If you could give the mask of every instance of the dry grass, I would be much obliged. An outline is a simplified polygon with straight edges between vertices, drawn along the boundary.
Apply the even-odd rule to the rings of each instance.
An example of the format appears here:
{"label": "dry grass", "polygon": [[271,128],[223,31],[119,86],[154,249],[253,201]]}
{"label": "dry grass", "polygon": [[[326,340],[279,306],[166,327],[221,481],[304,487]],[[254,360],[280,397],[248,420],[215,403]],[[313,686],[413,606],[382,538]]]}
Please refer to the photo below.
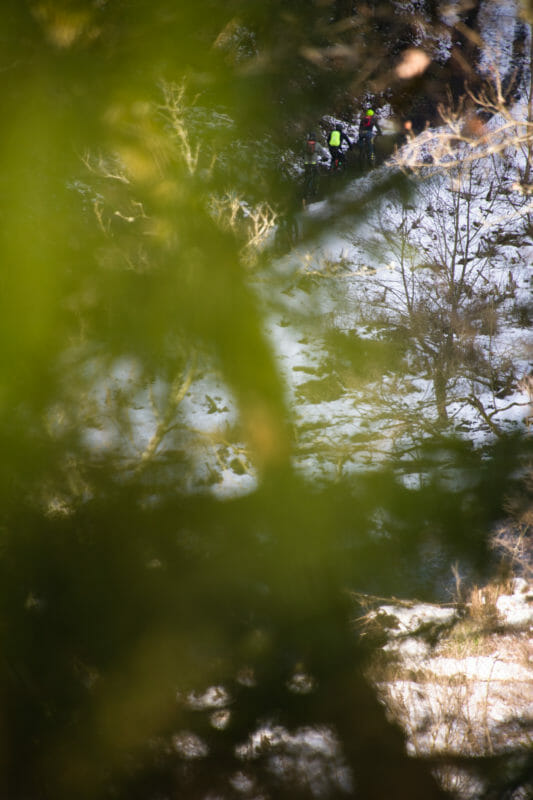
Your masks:
{"label": "dry grass", "polygon": [[[524,670],[531,670],[533,657],[529,631],[506,629],[496,604],[501,596],[513,592],[511,579],[496,579],[483,587],[475,586],[466,591],[458,581],[457,620],[442,632],[433,647],[425,642],[418,657],[416,648],[402,651],[402,640],[420,638],[416,634],[394,637],[394,617],[380,613],[376,605],[362,618],[361,629],[378,647],[368,671],[369,680],[373,682],[391,718],[402,727],[406,735],[408,751],[415,757],[486,756],[530,747],[533,742],[533,727],[526,722],[533,716],[533,681]],[[484,789],[473,776],[454,767],[443,767],[435,772],[443,788],[461,800],[469,800],[481,796]]]}
{"label": "dry grass", "polygon": [[512,591],[512,584],[509,580],[502,583],[498,580],[490,583],[483,587],[474,586],[470,592],[466,605],[467,617],[475,630],[491,632],[499,626],[500,622],[499,613],[497,607],[497,602],[500,596],[508,593]]}

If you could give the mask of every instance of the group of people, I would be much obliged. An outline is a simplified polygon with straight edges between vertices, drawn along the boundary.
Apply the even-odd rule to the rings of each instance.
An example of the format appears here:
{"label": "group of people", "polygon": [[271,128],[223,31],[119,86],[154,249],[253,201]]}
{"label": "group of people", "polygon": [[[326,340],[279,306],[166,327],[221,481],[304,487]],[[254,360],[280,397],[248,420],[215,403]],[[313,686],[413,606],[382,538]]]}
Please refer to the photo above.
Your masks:
{"label": "group of people", "polygon": [[[319,142],[315,133],[311,132],[307,134],[304,153],[304,172],[303,205],[318,195],[319,183],[319,163],[328,163],[331,171],[341,170],[345,164],[346,152],[358,147],[361,164],[364,162],[371,167],[375,159],[373,142],[375,133],[381,135],[382,131],[375,111],[371,108],[366,108],[360,119],[357,142],[352,142],[340,124],[335,124],[328,136],[327,149]],[[299,237],[297,213],[302,201],[302,197],[299,187],[294,193],[286,192],[280,211],[276,236],[276,246],[279,252],[284,252],[294,246]],[[408,142],[414,135],[411,121],[407,120],[403,126],[403,139]]]}
{"label": "group of people", "polygon": [[[345,149],[342,144],[347,144],[347,150],[352,150],[354,146],[344,131],[341,124],[337,124],[331,131],[328,138],[329,160],[327,151],[317,140],[316,133],[310,132],[307,137],[304,156],[305,176],[305,197],[316,195],[318,188],[318,165],[320,161],[329,161],[331,170],[343,169],[345,161]],[[373,109],[367,108],[362,116],[359,126],[359,134],[357,144],[359,148],[361,157],[365,159],[370,166],[374,160],[374,152],[373,141],[374,133],[381,134],[382,132],[376,115]]]}

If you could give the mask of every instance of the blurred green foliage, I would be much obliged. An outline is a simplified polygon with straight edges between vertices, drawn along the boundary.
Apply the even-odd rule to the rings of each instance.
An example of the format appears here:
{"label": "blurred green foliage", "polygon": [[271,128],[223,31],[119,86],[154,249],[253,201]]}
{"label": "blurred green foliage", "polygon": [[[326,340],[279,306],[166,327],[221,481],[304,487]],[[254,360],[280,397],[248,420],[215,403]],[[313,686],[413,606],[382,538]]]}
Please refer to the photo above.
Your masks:
{"label": "blurred green foliage", "polygon": [[[485,533],[499,513],[525,446],[511,441],[484,459],[456,443],[439,443],[412,468],[430,476],[423,492],[408,490],[397,480],[398,465],[333,488],[311,487],[291,473],[291,423],[283,383],[265,334],[262,307],[250,287],[239,235],[214,219],[210,199],[252,184],[275,191],[276,158],[262,165],[260,143],[289,144],[355,82],[353,70],[324,70],[321,49],[347,37],[341,3],[136,0],[31,0],[10,5],[2,17],[0,77],[3,113],[1,136],[0,427],[2,446],[0,532],[1,635],[0,796],[14,800],[245,796],[230,784],[240,770],[250,773],[253,786],[275,798],[312,796],[312,788],[297,771],[284,781],[270,769],[266,752],[245,764],[235,752],[260,725],[270,721],[292,730],[325,725],[334,731],[361,798],[429,798],[442,796],[426,768],[405,757],[402,736],[390,723],[362,676],[363,650],[350,630],[346,588],[398,591],[426,558],[428,535],[439,553],[463,553],[482,570],[486,564]],[[182,454],[169,456],[169,480],[162,486],[153,467],[126,466],[115,450],[91,452],[85,440],[90,392],[123,357],[134,361],[142,378],[157,376],[180,391],[190,364],[207,363],[215,363],[237,398],[243,437],[252,449],[261,478],[260,488],[250,496],[221,502],[208,495],[189,495],[172,473]],[[230,724],[220,728],[176,697],[222,684],[230,694]],[[301,695],[287,688],[298,664],[303,664],[319,688]],[[451,492],[439,479],[441,459],[469,479]],[[180,730],[197,737],[209,751],[206,758],[175,745]],[[373,536],[376,513],[385,510],[393,534],[381,541]],[[332,787],[328,796],[344,796],[352,790]],[[384,57],[384,43],[378,37],[375,52]],[[356,23],[367,31],[368,16]]]}

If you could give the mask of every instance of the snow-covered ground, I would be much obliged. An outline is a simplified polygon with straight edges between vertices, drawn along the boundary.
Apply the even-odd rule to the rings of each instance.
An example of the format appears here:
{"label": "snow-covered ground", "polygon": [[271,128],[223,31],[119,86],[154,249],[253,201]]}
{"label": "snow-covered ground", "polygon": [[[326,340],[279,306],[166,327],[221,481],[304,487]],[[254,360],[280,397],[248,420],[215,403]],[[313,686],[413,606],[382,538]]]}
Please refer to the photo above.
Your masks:
{"label": "snow-covered ground", "polygon": [[[460,436],[481,445],[500,431],[526,430],[532,411],[532,316],[533,204],[519,183],[524,167],[524,148],[508,146],[483,159],[479,142],[450,150],[443,146],[447,126],[426,131],[374,171],[352,179],[297,215],[302,238],[286,255],[263,259],[249,277],[265,312],[266,326],[284,380],[295,430],[295,466],[312,479],[329,480],[382,463],[384,458],[438,431]],[[194,374],[182,397],[157,376],[146,386],[133,360],[121,360],[109,369],[85,361],[81,381],[86,384],[85,443],[90,452],[113,451],[130,468],[156,454],[161,461],[186,447],[182,479],[186,490],[207,489],[221,496],[250,492],[256,486],[256,474],[244,441],[235,440],[236,408],[230,389],[202,354],[202,375]],[[443,338],[450,323],[462,351],[471,353],[471,362],[449,376],[446,401],[446,426],[439,428],[435,381],[439,334]],[[487,126],[487,135],[497,142],[499,126],[508,131],[509,120],[494,117]],[[444,169],[460,155],[467,160],[475,155],[471,170]],[[460,325],[449,294],[456,288],[461,295]],[[512,111],[518,125],[526,117],[527,107],[518,103]],[[376,343],[389,347],[374,365]],[[428,331],[416,330],[421,318]],[[441,334],[433,321],[441,316]],[[50,426],[59,424],[52,410]],[[402,344],[403,352],[395,352],[394,344]],[[173,409],[173,391],[180,399]]]}
{"label": "snow-covered ground", "polygon": [[[343,191],[311,205],[301,217],[300,224],[312,234],[273,266],[277,282],[262,279],[258,286],[270,308],[269,330],[293,399],[297,423],[302,428],[300,466],[316,476],[338,476],[339,453],[343,453],[342,470],[356,470],[373,462],[377,452],[387,453],[394,440],[393,429],[409,411],[428,421],[436,420],[435,395],[431,376],[419,368],[402,377],[400,394],[394,366],[388,364],[372,382],[349,381],[332,362],[325,344],[327,335],[337,331],[359,340],[379,337],[388,316],[409,318],[408,302],[422,301],[438,315],[445,303],[438,298],[450,290],[450,271],[461,265],[460,252],[454,264],[434,265],[439,256],[453,261],[452,248],[457,227],[461,228],[468,264],[465,272],[474,294],[479,292],[478,313],[493,304],[499,319],[489,330],[468,331],[473,344],[494,370],[508,370],[507,385],[499,391],[476,380],[467,370],[451,380],[447,407],[449,430],[481,444],[496,431],[526,430],[524,422],[531,413],[528,377],[532,367],[532,340],[529,324],[533,238],[524,232],[529,205],[511,185],[511,176],[503,180],[499,190],[486,191],[496,179],[487,172],[487,162],[473,165],[468,188],[453,184],[453,178],[436,170],[411,183],[413,193],[407,202],[399,202],[398,191],[385,191],[368,207],[350,214],[349,203],[359,203],[395,171],[391,162],[350,183]],[[417,278],[427,268],[433,269],[431,277]],[[390,406],[395,404],[399,413],[396,421]],[[510,174],[521,168],[515,160]],[[381,323],[377,331],[372,329],[373,320]],[[406,248],[411,247],[408,264],[405,258]],[[448,271],[443,281],[437,270]]]}
{"label": "snow-covered ground", "polygon": [[[369,631],[375,625],[385,632],[387,643],[383,648],[389,660],[387,665],[373,673],[373,681],[390,711],[406,733],[409,753],[419,756],[477,756],[527,751],[531,745],[533,710],[533,590],[526,580],[518,578],[507,593],[502,593],[494,600],[480,592],[480,599],[487,601],[473,614],[467,610],[466,618],[454,607],[442,607],[419,603],[385,604],[368,613],[363,623]],[[439,771],[443,785],[463,800],[483,796],[488,787],[473,773],[456,767]],[[519,792],[516,797],[526,797]]]}
{"label": "snow-covered ground", "polygon": [[[455,757],[465,760],[477,757],[527,753],[531,743],[533,712],[533,586],[520,577],[498,591],[488,589],[477,594],[477,604],[441,606],[413,601],[380,603],[378,599],[357,595],[361,608],[358,627],[362,638],[377,636],[382,645],[374,650],[375,655],[366,672],[391,716],[405,731],[407,752],[414,757],[425,757],[443,765],[434,770],[440,783],[459,800],[473,800],[486,795],[487,778],[463,764],[448,764]],[[352,795],[358,782],[347,762],[334,725],[306,725],[290,730],[275,719],[265,719],[234,748],[241,766],[230,779],[232,786],[246,796],[258,791],[254,762],[261,758],[266,771],[280,780],[295,780],[314,797],[327,797],[334,793]],[[220,730],[231,724],[235,700],[223,684],[208,687],[202,692],[177,692],[178,706],[207,717],[210,726]],[[187,760],[200,760],[209,756],[208,742],[188,729],[177,730],[171,737],[172,749]],[[313,696],[319,686],[313,675],[307,674],[302,665],[297,665],[286,685],[288,693]],[[236,674],[237,683],[249,687],[256,685],[256,675],[247,667]],[[529,798],[526,777],[520,789],[508,796],[515,800]],[[354,708],[354,725],[360,724]]]}

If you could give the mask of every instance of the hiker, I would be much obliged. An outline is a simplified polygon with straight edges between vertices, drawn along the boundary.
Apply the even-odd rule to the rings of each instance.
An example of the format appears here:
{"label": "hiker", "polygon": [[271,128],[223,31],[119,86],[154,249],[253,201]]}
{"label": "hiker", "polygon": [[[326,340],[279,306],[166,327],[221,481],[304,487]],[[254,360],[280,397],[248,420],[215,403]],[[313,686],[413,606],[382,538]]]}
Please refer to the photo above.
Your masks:
{"label": "hiker", "polygon": [[319,170],[318,165],[321,160],[327,160],[327,151],[317,140],[315,132],[310,132],[307,136],[304,153],[304,202],[317,194],[318,190]]}
{"label": "hiker", "polygon": [[352,148],[352,143],[344,132],[341,125],[337,124],[330,134],[328,141],[328,145],[331,158],[331,168],[335,168],[343,165],[345,156],[342,147],[342,141],[346,142],[350,151]]}
{"label": "hiker", "polygon": [[300,237],[300,233],[297,215],[297,206],[294,201],[294,197],[288,196],[280,205],[278,215],[277,227],[275,237],[275,252],[280,255],[288,251],[297,244]]}
{"label": "hiker", "polygon": [[369,163],[373,163],[375,158],[373,140],[375,128],[377,135],[381,135],[382,131],[380,127],[373,108],[368,108],[363,115],[360,121],[359,128],[359,134],[358,143],[362,155],[366,157]]}

